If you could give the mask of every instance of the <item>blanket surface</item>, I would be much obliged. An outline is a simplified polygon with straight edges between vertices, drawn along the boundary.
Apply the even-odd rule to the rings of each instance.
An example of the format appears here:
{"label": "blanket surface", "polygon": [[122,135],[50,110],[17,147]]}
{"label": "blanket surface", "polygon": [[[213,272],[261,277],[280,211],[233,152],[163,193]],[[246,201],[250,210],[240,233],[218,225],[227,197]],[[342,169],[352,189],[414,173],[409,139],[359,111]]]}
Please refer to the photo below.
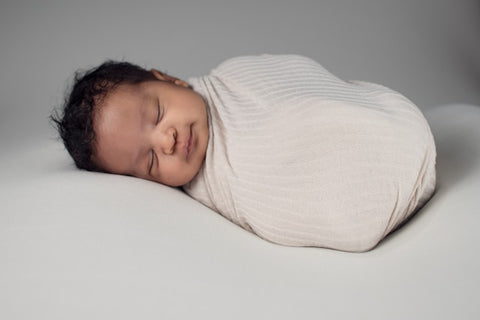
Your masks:
{"label": "blanket surface", "polygon": [[358,252],[370,250],[425,204],[434,195],[436,178],[436,152],[434,139],[428,124],[419,108],[403,95],[384,86],[362,81],[345,81],[336,77],[315,61],[307,57],[293,54],[281,55],[264,54],[253,56],[240,56],[223,61],[206,76],[192,77],[187,80],[207,102],[210,134],[204,165],[194,179],[182,188],[186,193],[236,224],[270,242],[290,246],[314,246],[346,251]]}

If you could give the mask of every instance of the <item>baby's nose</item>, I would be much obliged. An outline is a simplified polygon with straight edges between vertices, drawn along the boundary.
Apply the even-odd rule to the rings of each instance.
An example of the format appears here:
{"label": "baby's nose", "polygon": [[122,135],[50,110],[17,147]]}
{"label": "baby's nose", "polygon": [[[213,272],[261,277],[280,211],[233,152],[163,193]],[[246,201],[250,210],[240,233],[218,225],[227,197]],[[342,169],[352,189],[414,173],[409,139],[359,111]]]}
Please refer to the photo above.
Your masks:
{"label": "baby's nose", "polygon": [[173,153],[175,148],[177,133],[175,129],[170,127],[162,138],[162,150],[165,154],[169,155]]}

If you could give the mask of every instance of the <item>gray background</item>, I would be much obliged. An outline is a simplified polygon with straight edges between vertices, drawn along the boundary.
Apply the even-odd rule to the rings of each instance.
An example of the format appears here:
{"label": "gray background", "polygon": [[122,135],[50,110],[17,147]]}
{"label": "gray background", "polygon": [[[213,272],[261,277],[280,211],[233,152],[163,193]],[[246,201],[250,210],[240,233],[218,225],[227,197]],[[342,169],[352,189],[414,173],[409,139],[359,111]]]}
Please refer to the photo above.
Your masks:
{"label": "gray background", "polygon": [[450,103],[463,103],[480,104],[480,8],[478,0],[406,0],[266,1],[158,1],[71,1],[67,0],[19,1],[3,0],[0,5],[0,141],[2,149],[18,146],[42,139],[52,139],[56,136],[46,119],[53,107],[61,105],[65,90],[75,70],[94,66],[109,58],[127,60],[149,68],[155,67],[182,78],[204,74],[227,58],[244,54],[279,53],[297,53],[312,57],[340,78],[362,80],[381,83],[406,95],[423,110],[438,105]]}

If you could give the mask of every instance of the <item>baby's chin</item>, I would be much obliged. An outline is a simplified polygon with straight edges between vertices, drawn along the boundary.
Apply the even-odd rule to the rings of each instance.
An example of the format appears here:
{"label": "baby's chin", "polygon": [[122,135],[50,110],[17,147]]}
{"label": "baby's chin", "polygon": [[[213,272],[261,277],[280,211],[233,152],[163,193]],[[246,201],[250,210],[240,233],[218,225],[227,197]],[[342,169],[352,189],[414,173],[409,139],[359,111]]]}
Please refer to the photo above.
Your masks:
{"label": "baby's chin", "polygon": [[172,187],[180,187],[189,183],[194,179],[200,170],[200,168],[196,169],[198,170],[192,170],[189,174],[185,174],[181,176],[177,176],[160,179],[158,178],[151,178],[153,179],[148,178],[148,180],[151,180],[164,185]]}

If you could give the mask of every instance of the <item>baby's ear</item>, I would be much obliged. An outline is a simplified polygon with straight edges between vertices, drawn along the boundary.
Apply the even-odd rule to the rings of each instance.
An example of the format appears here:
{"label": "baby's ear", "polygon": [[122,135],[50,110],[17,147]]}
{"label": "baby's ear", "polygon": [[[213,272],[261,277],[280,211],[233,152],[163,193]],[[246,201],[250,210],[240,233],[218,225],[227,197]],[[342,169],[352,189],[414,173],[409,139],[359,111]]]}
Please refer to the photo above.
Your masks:
{"label": "baby's ear", "polygon": [[159,80],[164,81],[169,81],[177,85],[180,85],[188,88],[189,87],[188,83],[182,80],[175,77],[171,76],[156,69],[152,68],[151,71],[154,76]]}

